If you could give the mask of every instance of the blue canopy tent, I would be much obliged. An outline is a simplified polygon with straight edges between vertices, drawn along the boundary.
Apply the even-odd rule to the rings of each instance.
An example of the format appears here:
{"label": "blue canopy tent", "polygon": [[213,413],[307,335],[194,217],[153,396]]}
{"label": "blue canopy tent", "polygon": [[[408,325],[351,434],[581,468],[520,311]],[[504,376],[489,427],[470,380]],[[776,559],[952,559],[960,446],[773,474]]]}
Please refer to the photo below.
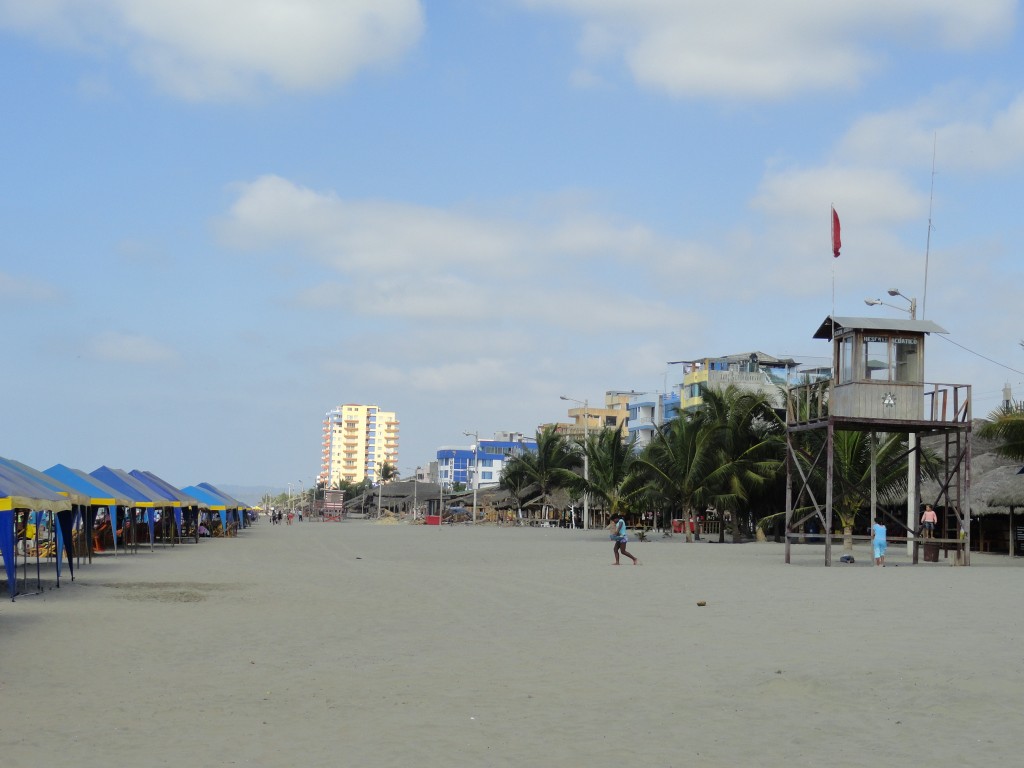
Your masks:
{"label": "blue canopy tent", "polygon": [[134,506],[143,510],[149,530],[151,551],[155,542],[155,523],[154,514],[157,508],[161,508],[165,511],[173,507],[175,502],[171,501],[120,469],[108,467],[104,465],[91,472],[90,475],[132,498]]}
{"label": "blue canopy tent", "polygon": [[83,494],[31,467],[15,460],[0,457],[0,467],[6,468],[25,476],[60,496],[67,498],[71,501],[71,509],[54,512],[57,522],[56,529],[56,547],[55,558],[57,581],[57,587],[59,588],[63,562],[62,551],[66,554],[71,572],[71,577],[74,581],[74,532],[78,527],[87,528],[85,517],[88,515],[88,498]]}
{"label": "blue canopy tent", "polygon": [[[167,498],[175,499],[178,503],[174,510],[176,524],[179,537],[183,537],[183,522],[188,524],[188,527],[194,531],[195,540],[198,541],[198,515],[200,507],[205,506],[201,501],[177,488],[158,476],[151,472],[137,469],[129,472],[129,474],[153,490]],[[183,521],[183,513],[190,519]]]}
{"label": "blue canopy tent", "polygon": [[[57,464],[42,472],[47,475],[90,497],[91,515],[94,525],[99,510],[105,507],[108,511],[109,522],[116,556],[118,544],[118,529],[117,520],[119,508],[124,510],[128,516],[132,501],[129,497],[82,471],[62,464]],[[92,536],[90,537],[90,557],[93,550]]]}
{"label": "blue canopy tent", "polygon": [[221,522],[221,531],[226,534],[229,530],[228,526],[229,520],[229,510],[233,505],[228,501],[204,488],[197,486],[188,486],[182,489],[182,491],[191,495],[198,499],[205,504],[211,513],[215,512],[219,515]]}
{"label": "blue canopy tent", "polygon": [[15,511],[43,510],[58,511],[71,510],[71,501],[23,475],[4,470],[0,475],[0,553],[3,557],[8,583],[8,591],[13,602],[17,592],[16,573]]}
{"label": "blue canopy tent", "polygon": [[238,515],[238,522],[241,527],[249,527],[249,522],[244,514],[251,508],[246,504],[238,500],[210,483],[204,482],[198,484],[199,487],[208,491],[218,497],[224,499],[227,504],[229,509],[233,507]]}

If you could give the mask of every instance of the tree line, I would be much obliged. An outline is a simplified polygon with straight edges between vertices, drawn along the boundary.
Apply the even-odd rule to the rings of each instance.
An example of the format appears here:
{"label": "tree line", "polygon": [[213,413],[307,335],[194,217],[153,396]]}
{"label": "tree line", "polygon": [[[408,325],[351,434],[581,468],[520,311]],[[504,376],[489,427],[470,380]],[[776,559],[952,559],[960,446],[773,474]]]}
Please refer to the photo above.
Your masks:
{"label": "tree line", "polygon": [[[501,476],[501,485],[521,507],[539,507],[546,513],[556,491],[566,492],[575,501],[588,493],[591,506],[605,519],[623,515],[633,524],[647,518],[658,527],[666,529],[673,518],[692,522],[709,513],[723,521],[722,540],[728,523],[736,540],[758,528],[781,531],[786,509],[786,423],[768,395],[731,386],[723,389],[702,388],[703,405],[658,427],[649,443],[638,452],[635,439],[624,440],[616,430],[598,430],[585,439],[571,439],[550,426],[537,434],[538,452],[512,457]],[[849,542],[855,526],[869,524],[872,457],[875,463],[878,504],[895,507],[906,502],[908,443],[906,434],[836,430],[833,439],[833,515]],[[808,430],[794,446],[791,457],[793,474],[806,477],[807,494],[794,500],[794,516],[801,517],[813,509],[813,499],[825,499],[825,468],[815,460],[824,448],[825,430]],[[1024,411],[1017,407],[994,412],[983,423],[979,433],[1000,441],[1002,454],[1024,460]],[[919,448],[919,470],[922,477],[937,478],[942,469],[940,459],[930,450]],[[683,526],[689,541],[693,536],[689,522]],[[583,477],[584,455],[589,468]]]}

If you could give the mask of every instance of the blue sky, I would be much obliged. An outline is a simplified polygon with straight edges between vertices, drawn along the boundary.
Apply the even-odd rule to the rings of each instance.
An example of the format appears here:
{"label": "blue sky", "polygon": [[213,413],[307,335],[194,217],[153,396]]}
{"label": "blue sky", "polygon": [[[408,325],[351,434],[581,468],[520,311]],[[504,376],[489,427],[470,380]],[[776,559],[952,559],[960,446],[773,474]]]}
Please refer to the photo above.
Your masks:
{"label": "blue sky", "polygon": [[[776,1],[620,0],[140,0],[0,0],[0,163],[0,297],[8,371],[2,386],[2,454],[41,468],[60,462],[90,471],[100,465],[151,470],[172,482],[279,486],[311,482],[319,468],[320,421],[327,410],[346,402],[375,403],[400,415],[403,475],[444,444],[469,444],[463,432],[523,431],[566,417],[560,394],[599,403],[610,389],[660,390],[679,376],[666,362],[756,350],[820,365],[830,347],[810,336],[834,307],[838,315],[902,314],[862,303],[898,287],[950,335],[928,343],[927,381],[972,384],[976,417],[995,409],[1007,382],[1024,395],[1020,259],[1024,116],[1024,50],[1017,2],[936,3],[919,0]],[[828,218],[833,203],[842,220],[843,255],[832,259]],[[924,269],[935,154],[931,242]]]}

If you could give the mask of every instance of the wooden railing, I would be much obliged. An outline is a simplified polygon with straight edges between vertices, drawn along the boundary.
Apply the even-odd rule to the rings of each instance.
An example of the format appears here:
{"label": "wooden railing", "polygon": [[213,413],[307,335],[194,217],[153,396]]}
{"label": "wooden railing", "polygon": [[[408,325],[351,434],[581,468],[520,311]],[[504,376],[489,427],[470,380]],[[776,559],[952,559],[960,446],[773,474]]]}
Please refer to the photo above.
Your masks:
{"label": "wooden railing", "polygon": [[786,422],[790,426],[815,422],[827,418],[828,414],[828,404],[831,393],[831,380],[827,380],[791,386],[787,391],[786,406],[787,413]]}
{"label": "wooden railing", "polygon": [[928,421],[970,423],[972,418],[971,411],[971,386],[963,384],[925,384],[924,398],[925,412],[924,418]]}
{"label": "wooden railing", "polygon": [[[971,401],[971,385],[964,384],[922,383],[924,406],[921,420],[939,423],[970,423],[972,418]],[[828,418],[833,382],[829,380],[812,383],[793,386],[787,391],[786,410],[787,426],[807,424]]]}

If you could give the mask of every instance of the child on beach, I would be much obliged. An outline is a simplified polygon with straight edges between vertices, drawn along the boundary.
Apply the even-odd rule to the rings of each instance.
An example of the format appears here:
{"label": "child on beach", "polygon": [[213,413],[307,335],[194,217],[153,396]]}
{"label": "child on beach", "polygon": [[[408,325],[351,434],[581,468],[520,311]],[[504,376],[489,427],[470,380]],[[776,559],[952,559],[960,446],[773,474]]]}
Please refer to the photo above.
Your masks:
{"label": "child on beach", "polygon": [[880,518],[876,518],[872,527],[872,531],[871,535],[873,544],[873,550],[875,565],[885,567],[885,553],[887,548],[886,529]]}
{"label": "child on beach", "polygon": [[937,515],[930,504],[926,504],[925,509],[921,517],[921,521],[924,531],[924,538],[930,539],[934,537],[935,524],[937,523]]}
{"label": "child on beach", "polygon": [[613,552],[615,560],[614,565],[620,565],[620,552],[631,559],[634,565],[639,565],[638,559],[626,550],[626,546],[628,539],[626,524],[623,517],[620,516],[615,524],[615,529],[611,536],[615,543],[613,548]]}

